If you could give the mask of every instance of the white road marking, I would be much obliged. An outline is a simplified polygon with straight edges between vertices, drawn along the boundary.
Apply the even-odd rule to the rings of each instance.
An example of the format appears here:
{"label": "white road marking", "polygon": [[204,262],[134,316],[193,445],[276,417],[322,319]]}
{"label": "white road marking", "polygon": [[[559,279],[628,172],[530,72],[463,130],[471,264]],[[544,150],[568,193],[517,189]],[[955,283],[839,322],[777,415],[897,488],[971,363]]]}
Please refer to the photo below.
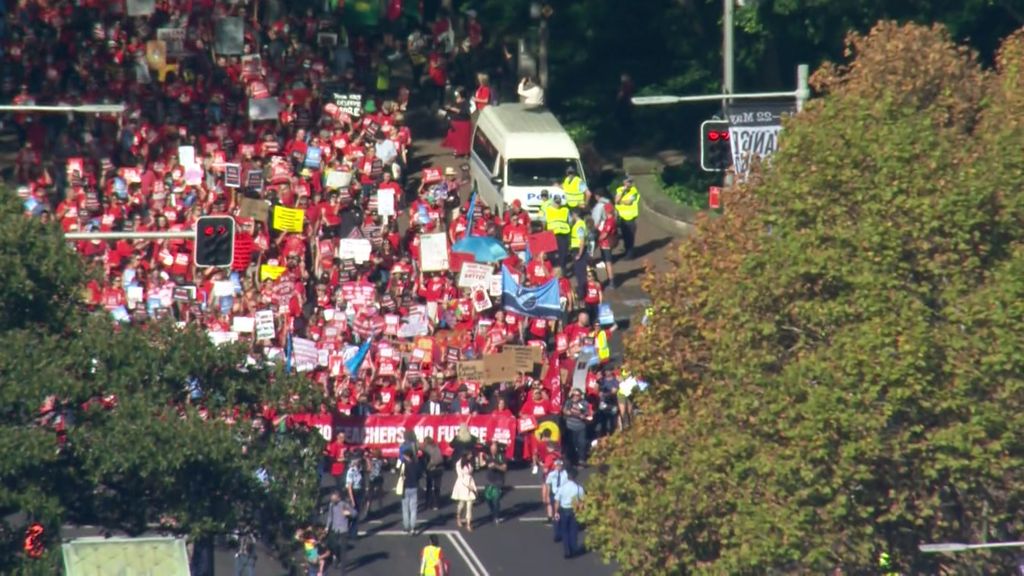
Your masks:
{"label": "white road marking", "polygon": [[543,484],[531,484],[527,485],[514,485],[510,488],[517,489],[541,489],[543,486]]}
{"label": "white road marking", "polygon": [[519,520],[521,522],[547,522],[549,518],[545,517],[520,517]]}
{"label": "white road marking", "polygon": [[459,540],[465,548],[465,552],[473,559],[477,566],[480,576],[490,576],[487,570],[463,536],[459,531],[451,531],[449,537],[454,540]]}
{"label": "white road marking", "polygon": [[[432,534],[444,536],[451,542],[453,548],[465,562],[473,576],[491,576],[469,545],[458,531],[450,530],[423,530],[416,535],[427,535]],[[375,532],[374,535],[387,536],[407,536],[406,532],[398,530],[384,530]],[[361,536],[368,534],[365,532],[360,532]]]}

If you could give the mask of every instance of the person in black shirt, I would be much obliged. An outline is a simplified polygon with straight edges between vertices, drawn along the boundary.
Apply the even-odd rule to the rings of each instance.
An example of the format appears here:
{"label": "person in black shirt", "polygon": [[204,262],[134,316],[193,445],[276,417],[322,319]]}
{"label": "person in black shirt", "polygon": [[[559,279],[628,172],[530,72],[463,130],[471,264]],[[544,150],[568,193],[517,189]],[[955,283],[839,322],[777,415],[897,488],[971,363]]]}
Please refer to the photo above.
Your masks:
{"label": "person in black shirt", "polygon": [[401,455],[400,459],[403,469],[401,473],[401,479],[403,483],[402,504],[401,502],[403,527],[404,531],[410,535],[415,535],[418,504],[418,483],[421,472],[420,463],[415,453],[412,449],[407,448]]}
{"label": "person in black shirt", "polygon": [[500,503],[504,488],[507,465],[503,446],[496,441],[492,441],[488,451],[484,457],[487,485],[484,491],[484,497],[489,507],[492,520],[496,523],[500,523]]}

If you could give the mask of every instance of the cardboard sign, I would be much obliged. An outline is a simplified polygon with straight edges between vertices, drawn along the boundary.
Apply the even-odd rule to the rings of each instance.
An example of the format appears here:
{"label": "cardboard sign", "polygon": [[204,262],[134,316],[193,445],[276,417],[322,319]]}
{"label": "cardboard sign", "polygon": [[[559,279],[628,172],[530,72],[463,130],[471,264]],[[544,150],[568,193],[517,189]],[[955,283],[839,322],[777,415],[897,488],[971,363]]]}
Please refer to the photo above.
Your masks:
{"label": "cardboard sign", "polygon": [[220,55],[240,55],[244,53],[244,20],[239,17],[225,17],[217,20],[215,24],[215,41],[214,48],[216,53]]}
{"label": "cardboard sign", "polygon": [[363,95],[354,93],[343,93],[333,92],[333,99],[335,104],[341,112],[357,117],[363,114]]}
{"label": "cardboard sign", "polygon": [[489,265],[470,262],[465,262],[462,267],[458,277],[457,286],[461,288],[476,288],[490,285],[492,273],[492,267]]}
{"label": "cardboard sign", "polygon": [[166,53],[168,57],[180,57],[187,53],[185,46],[187,36],[187,32],[185,28],[161,28],[157,30],[157,39],[165,43],[166,47]]}
{"label": "cardboard sign", "polygon": [[276,98],[272,97],[266,98],[250,98],[248,102],[248,113],[250,120],[254,121],[269,120],[277,120],[280,113],[281,107],[280,101]]}
{"label": "cardboard sign", "polygon": [[272,310],[261,310],[256,312],[254,317],[256,338],[260,339],[272,339],[275,337],[274,316]]}
{"label": "cardboard sign", "polygon": [[242,218],[251,218],[266,223],[268,220],[270,206],[267,201],[249,198],[241,198],[239,202],[239,216]]}
{"label": "cardboard sign", "polygon": [[372,246],[369,240],[361,238],[355,239],[341,239],[338,244],[338,258],[345,260],[351,259],[358,264],[368,261],[372,252]]}
{"label": "cardboard sign", "polygon": [[246,188],[251,190],[260,191],[263,189],[264,180],[263,171],[256,169],[250,169],[246,175]]}
{"label": "cardboard sign", "polygon": [[533,373],[537,364],[542,363],[543,353],[540,348],[532,346],[517,346],[505,345],[501,354],[486,355],[483,361],[485,365],[486,373],[485,383],[490,383],[511,381],[517,378],[521,372]]}
{"label": "cardboard sign", "polygon": [[395,205],[395,197],[394,190],[385,188],[377,191],[377,213],[382,216],[393,216],[396,214]]}
{"label": "cardboard sign", "polygon": [[273,227],[275,230],[300,233],[303,231],[305,211],[301,209],[287,207],[278,205],[274,207],[273,218]]}
{"label": "cardboard sign", "polygon": [[486,378],[486,373],[485,362],[482,360],[474,360],[470,361],[461,361],[456,364],[458,378],[461,380],[484,381]]}
{"label": "cardboard sign", "polygon": [[543,231],[543,232],[532,234],[527,238],[528,249],[532,255],[543,253],[557,252],[558,248],[554,233],[551,231]]}
{"label": "cardboard sign", "polygon": [[224,164],[225,176],[225,186],[229,188],[241,188],[241,166],[238,164]]}
{"label": "cardboard sign", "polygon": [[447,235],[444,233],[420,234],[420,250],[421,270],[426,272],[433,271],[444,271],[449,269],[449,256],[447,240]]}

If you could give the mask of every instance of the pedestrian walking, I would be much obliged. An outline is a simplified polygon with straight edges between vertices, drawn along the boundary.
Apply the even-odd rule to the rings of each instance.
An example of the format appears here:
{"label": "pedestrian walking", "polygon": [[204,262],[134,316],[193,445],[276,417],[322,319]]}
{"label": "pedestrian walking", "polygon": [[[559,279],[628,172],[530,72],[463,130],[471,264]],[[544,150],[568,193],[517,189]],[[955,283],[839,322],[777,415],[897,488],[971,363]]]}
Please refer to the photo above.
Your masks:
{"label": "pedestrian walking", "polygon": [[557,458],[554,462],[554,468],[547,473],[542,489],[542,499],[546,508],[548,521],[554,524],[554,542],[561,542],[561,534],[556,523],[554,523],[555,513],[557,510],[555,495],[564,483],[568,482],[568,475],[564,468],[564,462],[562,458]]}
{"label": "pedestrian walking", "polygon": [[563,410],[563,415],[565,419],[565,425],[569,434],[574,454],[574,463],[578,466],[585,466],[587,458],[588,436],[588,426],[593,418],[592,406],[584,399],[582,391],[578,388],[573,388]]}
{"label": "pedestrian walking", "polygon": [[624,180],[623,185],[617,188],[614,203],[618,219],[621,237],[623,241],[626,259],[634,258],[634,253],[639,207],[641,197],[632,177],[627,176]]}
{"label": "pedestrian walking", "polygon": [[401,479],[403,486],[402,502],[401,503],[403,528],[407,534],[411,535],[415,533],[418,508],[418,488],[421,471],[419,459],[411,448],[405,448],[400,457],[400,464],[402,468]]}
{"label": "pedestrian walking", "polygon": [[555,513],[555,520],[558,525],[564,550],[564,555],[566,559],[574,557],[581,551],[578,545],[579,529],[575,508],[585,495],[584,489],[577,482],[577,471],[573,469],[568,472],[568,481],[561,485],[555,495],[558,507]]}
{"label": "pedestrian walking", "polygon": [[234,559],[234,576],[255,576],[255,567],[257,558],[255,549],[256,543],[255,535],[247,528],[240,531],[238,535],[238,543]]}
{"label": "pedestrian walking", "polygon": [[360,512],[360,519],[363,520],[367,519],[375,503],[378,510],[382,507],[383,502],[384,468],[384,460],[380,449],[374,449],[366,459],[367,481],[367,489],[365,501],[363,508]]}
{"label": "pedestrian walking", "polygon": [[450,572],[448,563],[439,544],[439,539],[437,535],[430,534],[428,538],[428,545],[424,547],[421,553],[421,558],[419,574],[422,576],[449,576]]}
{"label": "pedestrian walking", "polygon": [[444,463],[443,456],[438,446],[431,436],[427,436],[423,442],[423,447],[425,470],[425,491],[424,506],[429,507],[435,510],[439,509],[441,501],[441,495],[440,491],[444,470]]}
{"label": "pedestrian walking", "polygon": [[340,574],[344,574],[347,551],[349,544],[349,533],[350,527],[355,521],[357,512],[350,502],[342,498],[340,491],[334,490],[331,494],[325,522],[327,532],[326,543],[331,555],[332,565],[337,566]]}
{"label": "pedestrian walking", "polygon": [[455,464],[456,479],[451,496],[452,500],[457,502],[456,523],[459,528],[465,526],[468,531],[472,532],[472,511],[477,495],[477,488],[473,475],[473,454],[466,451]]}
{"label": "pedestrian walking", "polygon": [[485,462],[487,485],[484,491],[484,498],[489,507],[491,519],[496,524],[500,523],[501,499],[503,495],[507,465],[503,446],[496,441],[492,441],[488,451],[485,456]]}
{"label": "pedestrian walking", "polygon": [[365,487],[363,472],[363,459],[361,450],[355,450],[346,473],[346,488],[350,503],[357,512],[350,520],[349,529],[350,537],[354,539],[358,533],[358,514],[364,505]]}

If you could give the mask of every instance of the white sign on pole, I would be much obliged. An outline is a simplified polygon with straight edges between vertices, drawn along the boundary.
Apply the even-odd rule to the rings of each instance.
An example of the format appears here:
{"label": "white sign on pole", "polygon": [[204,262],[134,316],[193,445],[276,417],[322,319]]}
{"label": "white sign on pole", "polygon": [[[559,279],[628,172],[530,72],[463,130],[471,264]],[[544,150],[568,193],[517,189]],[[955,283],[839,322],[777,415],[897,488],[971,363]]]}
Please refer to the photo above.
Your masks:
{"label": "white sign on pole", "polygon": [[489,295],[493,297],[500,297],[502,294],[502,274],[492,274],[489,280]]}
{"label": "white sign on pole", "polygon": [[444,271],[449,269],[449,254],[448,250],[447,237],[445,233],[420,234],[420,250],[421,270],[426,272],[435,271]]}
{"label": "white sign on pole", "polygon": [[260,310],[255,313],[255,329],[257,339],[273,339],[275,336],[274,315],[272,310]]}
{"label": "white sign on pole", "polygon": [[465,262],[462,266],[457,283],[458,287],[464,288],[489,287],[492,274],[491,266],[484,264]]}
{"label": "white sign on pole", "polygon": [[395,209],[395,195],[393,190],[389,189],[380,189],[377,193],[377,210],[379,215],[384,216],[394,216],[396,212]]}

